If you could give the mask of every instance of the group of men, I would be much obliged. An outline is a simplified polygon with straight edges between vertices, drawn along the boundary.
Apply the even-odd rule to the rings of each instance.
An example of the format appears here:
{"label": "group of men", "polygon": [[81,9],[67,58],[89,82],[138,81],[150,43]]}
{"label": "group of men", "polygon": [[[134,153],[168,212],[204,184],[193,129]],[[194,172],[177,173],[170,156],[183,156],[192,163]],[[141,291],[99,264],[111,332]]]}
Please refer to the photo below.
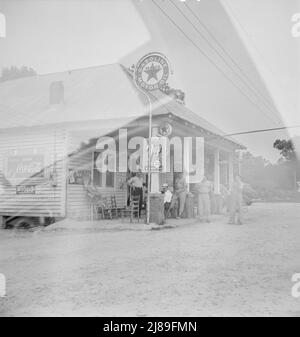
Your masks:
{"label": "group of men", "polygon": [[[242,224],[242,220],[243,188],[243,184],[239,175],[237,175],[228,190],[223,184],[222,186],[220,196],[220,209],[226,208],[227,212],[229,212],[229,224]],[[198,218],[202,221],[210,222],[211,209],[212,199],[214,195],[212,189],[212,185],[205,176],[200,183],[201,184],[197,184],[198,199]]]}
{"label": "group of men", "polygon": [[[186,200],[188,193],[187,185],[183,174],[179,174],[175,180],[175,187],[173,192],[167,183],[162,184],[162,192],[164,195],[164,215],[167,219],[172,211],[175,213],[176,218],[182,218],[185,208]],[[221,204],[226,207],[229,214],[229,224],[242,224],[242,213],[243,191],[243,184],[239,175],[237,175],[228,190],[223,185],[221,191]],[[201,182],[195,185],[198,198],[197,206],[198,211],[197,215],[200,221],[210,222],[212,199],[214,195],[211,182],[204,176]],[[141,212],[145,193],[145,185],[143,182],[143,174],[139,171],[136,175],[128,180],[128,185],[131,187],[133,196],[139,196],[139,208]]]}
{"label": "group of men", "polygon": [[[184,176],[181,174],[179,174],[175,181],[175,190],[173,194],[167,184],[163,184],[162,191],[164,194],[165,218],[166,216],[167,218],[170,211],[176,207],[177,212],[176,217],[182,219],[185,207],[186,197],[188,193],[187,186]],[[146,192],[146,185],[143,181],[143,176],[142,172],[138,172],[126,182],[130,188],[129,199],[132,197],[139,197],[139,211],[141,212]]]}
{"label": "group of men", "polygon": [[162,186],[162,192],[164,195],[164,207],[165,217],[166,219],[169,215],[171,211],[175,211],[176,218],[180,219],[184,216],[183,215],[185,207],[186,199],[188,192],[187,185],[184,177],[183,174],[179,174],[176,179],[175,182],[175,190],[173,194],[168,184],[164,183]]}
{"label": "group of men", "polygon": [[[225,207],[229,214],[229,224],[242,224],[243,185],[240,176],[237,175],[228,190],[225,186],[222,186],[220,197],[221,208]],[[183,175],[180,175],[176,180],[174,193],[172,193],[167,183],[163,184],[162,189],[162,193],[164,194],[165,218],[169,216],[171,210],[179,204],[179,209],[177,218],[181,218],[185,207],[186,197],[188,193]],[[201,182],[195,185],[198,198],[197,203],[197,216],[200,221],[210,222],[212,200],[214,196],[211,182],[204,176]]]}

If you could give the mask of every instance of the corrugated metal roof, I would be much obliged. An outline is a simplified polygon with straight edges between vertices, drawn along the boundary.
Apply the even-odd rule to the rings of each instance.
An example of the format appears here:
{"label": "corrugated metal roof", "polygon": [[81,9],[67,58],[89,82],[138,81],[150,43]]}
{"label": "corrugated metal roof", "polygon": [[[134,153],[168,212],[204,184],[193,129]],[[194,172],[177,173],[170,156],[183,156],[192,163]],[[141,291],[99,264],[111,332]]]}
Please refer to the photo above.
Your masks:
{"label": "corrugated metal roof", "polygon": [[[137,95],[135,90],[131,86],[130,81],[118,63],[112,65],[94,67],[51,74],[41,75],[0,83],[0,108],[1,128],[9,128],[21,126],[30,126],[66,122],[73,122],[85,120],[114,119],[122,118],[130,116],[135,117],[141,116],[147,109]],[[64,85],[64,103],[56,105],[49,105],[49,91],[50,85],[55,81],[62,81]]]}
{"label": "corrugated metal roof", "polygon": [[[165,94],[160,90],[156,90],[149,93],[153,106],[153,115],[158,115],[163,114],[170,113],[195,125],[200,127],[205,130],[215,135],[223,137],[226,136],[227,140],[233,143],[242,149],[245,149],[246,147],[238,142],[232,137],[228,137],[224,132],[209,122],[203,117],[199,113],[195,113],[186,107],[186,106],[172,98],[172,97]],[[124,67],[122,68],[126,71],[130,78],[132,78],[132,74]]]}
{"label": "corrugated metal roof", "polygon": [[[223,137],[226,136],[226,139],[233,143],[237,145],[241,148],[245,149],[245,146],[236,141],[233,137],[229,137],[222,131],[202,117],[198,114],[195,113],[182,104],[173,99],[167,103],[167,107],[169,111],[176,116],[204,129],[215,135]],[[159,96],[162,94],[158,94],[156,93],[154,94]]]}
{"label": "corrugated metal roof", "polygon": [[[0,83],[0,129],[35,126],[62,123],[99,120],[116,120],[116,127],[121,119],[133,120],[148,113],[147,99],[136,89],[129,72],[119,64],[112,64],[103,66],[93,67],[30,77]],[[196,125],[216,135],[224,136],[224,133],[202,117],[158,90],[152,93],[153,113],[157,115],[171,113]],[[64,85],[64,102],[60,104],[49,105],[49,96],[50,84],[56,81],[62,81]],[[241,146],[235,140],[231,139],[239,147]]]}

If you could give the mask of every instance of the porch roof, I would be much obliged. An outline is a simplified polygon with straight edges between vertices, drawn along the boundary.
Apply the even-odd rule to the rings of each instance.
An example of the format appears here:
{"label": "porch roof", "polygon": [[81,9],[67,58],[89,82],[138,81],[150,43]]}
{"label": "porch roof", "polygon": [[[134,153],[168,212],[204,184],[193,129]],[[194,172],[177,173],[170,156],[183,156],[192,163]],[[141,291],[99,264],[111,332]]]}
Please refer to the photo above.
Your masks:
{"label": "porch roof", "polygon": [[[0,117],[1,121],[0,130],[47,125],[62,124],[77,124],[83,122],[101,121],[103,127],[107,124],[109,129],[115,129],[148,114],[147,100],[136,88],[133,83],[131,74],[125,67],[119,64],[112,64],[103,66],[93,67],[43,75],[39,75],[0,83]],[[193,112],[159,90],[151,93],[153,108],[153,115],[159,115],[172,114],[197,126],[216,136],[225,137],[224,133],[197,113]],[[51,83],[62,80],[64,87],[64,102],[60,104],[49,104],[49,90]],[[232,138],[225,138],[237,148],[245,148]]]}

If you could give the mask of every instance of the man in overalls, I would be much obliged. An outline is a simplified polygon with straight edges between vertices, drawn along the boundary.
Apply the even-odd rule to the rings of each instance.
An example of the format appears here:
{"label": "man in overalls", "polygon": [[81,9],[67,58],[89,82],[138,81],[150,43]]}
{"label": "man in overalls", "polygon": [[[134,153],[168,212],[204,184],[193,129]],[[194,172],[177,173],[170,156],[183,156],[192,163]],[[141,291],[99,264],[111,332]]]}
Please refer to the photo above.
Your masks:
{"label": "man in overalls", "polygon": [[177,217],[178,218],[182,218],[185,207],[186,198],[188,193],[187,188],[187,186],[184,175],[181,173],[180,173],[177,178],[175,182],[175,190],[179,200],[179,213]]}
{"label": "man in overalls", "polygon": [[235,179],[231,185],[230,190],[229,201],[230,215],[229,224],[235,224],[235,220],[237,220],[237,224],[241,226],[243,218],[242,212],[243,194],[243,184],[241,180],[240,176],[236,175]]}
{"label": "man in overalls", "polygon": [[201,182],[197,187],[198,193],[198,217],[200,221],[203,221],[210,222],[211,209],[210,202],[210,192],[212,188],[211,183],[207,180],[208,179],[204,176]]}

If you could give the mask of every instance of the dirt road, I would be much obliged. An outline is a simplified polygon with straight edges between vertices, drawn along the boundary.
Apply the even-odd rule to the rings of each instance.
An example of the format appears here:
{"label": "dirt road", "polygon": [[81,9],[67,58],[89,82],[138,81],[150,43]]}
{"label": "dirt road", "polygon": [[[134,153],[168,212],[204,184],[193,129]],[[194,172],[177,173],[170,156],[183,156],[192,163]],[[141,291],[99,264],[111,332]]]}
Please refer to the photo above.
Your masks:
{"label": "dirt road", "polygon": [[0,316],[51,315],[70,316],[82,315],[86,316],[151,315],[163,316],[242,315],[285,315],[300,316],[300,298],[296,299],[291,296],[291,278],[294,273],[300,273],[300,204],[254,204],[248,208],[245,225],[241,226],[228,225],[225,218],[220,217],[211,224],[195,224],[157,231],[100,231],[24,232],[0,231],[0,272],[7,276],[7,297],[0,299]]}

